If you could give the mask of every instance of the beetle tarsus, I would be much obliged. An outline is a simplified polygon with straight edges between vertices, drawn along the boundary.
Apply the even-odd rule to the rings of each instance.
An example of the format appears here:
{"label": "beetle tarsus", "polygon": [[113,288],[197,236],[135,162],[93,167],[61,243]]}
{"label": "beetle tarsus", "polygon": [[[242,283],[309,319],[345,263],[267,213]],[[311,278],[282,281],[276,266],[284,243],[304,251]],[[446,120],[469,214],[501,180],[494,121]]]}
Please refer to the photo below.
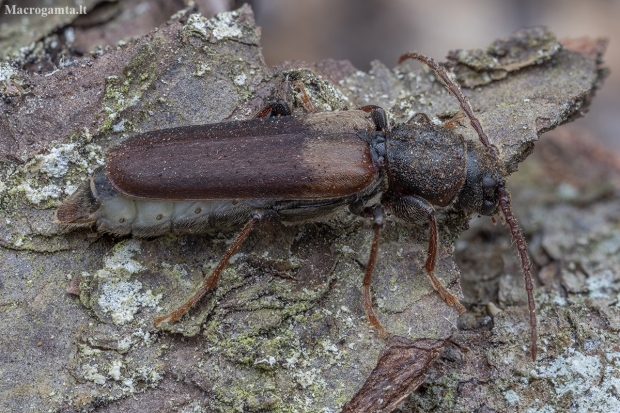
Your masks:
{"label": "beetle tarsus", "polygon": [[251,218],[237,235],[221,259],[218,265],[207,279],[193,296],[188,299],[185,303],[167,315],[156,317],[154,320],[154,326],[157,327],[163,322],[167,320],[171,323],[176,322],[194,306],[199,302],[202,297],[216,286],[223,270],[231,258],[236,252],[245,239],[246,239],[253,228],[262,218],[262,214],[255,214]]}
{"label": "beetle tarsus", "polygon": [[456,309],[461,316],[467,311],[455,296],[444,287],[434,273],[434,269],[436,264],[438,240],[437,226],[435,216],[434,209],[428,214],[429,222],[429,244],[425,266],[427,273],[432,285],[446,303]]}
{"label": "beetle tarsus", "polygon": [[444,127],[448,129],[454,129],[459,125],[461,124],[460,121],[465,118],[465,114],[461,111],[459,111],[459,112],[449,119],[444,122]]}

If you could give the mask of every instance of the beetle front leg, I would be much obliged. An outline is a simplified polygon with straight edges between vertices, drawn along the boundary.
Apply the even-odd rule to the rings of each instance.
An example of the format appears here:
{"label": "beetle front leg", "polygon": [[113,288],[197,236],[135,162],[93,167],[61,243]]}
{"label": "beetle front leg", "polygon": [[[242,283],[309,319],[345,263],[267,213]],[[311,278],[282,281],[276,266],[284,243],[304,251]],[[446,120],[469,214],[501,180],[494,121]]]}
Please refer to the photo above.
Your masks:
{"label": "beetle front leg", "polygon": [[370,287],[372,279],[372,273],[375,265],[378,252],[380,234],[383,227],[383,209],[379,204],[374,211],[374,219],[373,223],[374,235],[369,258],[366,268],[365,275],[363,281],[363,307],[369,321],[372,326],[377,328],[379,335],[383,338],[387,336],[387,332],[380,322],[373,309]]}
{"label": "beetle front leg", "polygon": [[253,228],[262,218],[262,214],[255,214],[245,225],[235,238],[221,259],[218,265],[209,277],[205,281],[194,295],[188,299],[185,303],[172,312],[166,315],[154,318],[154,326],[158,327],[163,321],[167,320],[171,323],[175,322],[192,308],[206,293],[215,288],[223,270],[228,263],[230,259],[236,252],[245,239],[246,239]]}
{"label": "beetle front leg", "polygon": [[[285,100],[280,99],[276,102],[268,105],[253,116],[253,118],[260,118],[282,116],[291,116],[292,112],[289,106]],[[293,81],[292,84],[299,89],[299,98],[303,106],[308,113],[316,113],[317,111],[312,104],[303,83],[300,81]]]}
{"label": "beetle front leg", "polygon": [[429,220],[429,243],[425,265],[426,272],[434,288],[447,304],[457,309],[461,315],[467,312],[465,308],[454,295],[447,290],[441,283],[434,273],[437,259],[438,245],[438,234],[434,208],[430,203],[423,199],[413,196],[399,196],[395,197],[389,197],[382,202],[391,213],[406,221],[415,222],[420,222],[423,217]]}
{"label": "beetle front leg", "polygon": [[268,117],[285,116],[291,116],[292,113],[288,105],[284,100],[280,99],[275,103],[270,104],[265,107],[254,116],[255,119]]}

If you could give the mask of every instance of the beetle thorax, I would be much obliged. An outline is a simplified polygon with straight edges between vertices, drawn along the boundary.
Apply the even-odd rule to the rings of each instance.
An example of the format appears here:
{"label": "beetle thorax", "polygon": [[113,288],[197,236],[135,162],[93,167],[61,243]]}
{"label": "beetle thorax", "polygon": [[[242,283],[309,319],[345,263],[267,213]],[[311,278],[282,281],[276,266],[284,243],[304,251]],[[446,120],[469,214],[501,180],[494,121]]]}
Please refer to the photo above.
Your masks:
{"label": "beetle thorax", "polygon": [[424,199],[435,205],[446,206],[455,198],[465,183],[466,173],[466,164],[465,145],[463,137],[447,129],[428,122],[398,125],[387,134],[387,162],[390,191],[408,195],[414,195]]}

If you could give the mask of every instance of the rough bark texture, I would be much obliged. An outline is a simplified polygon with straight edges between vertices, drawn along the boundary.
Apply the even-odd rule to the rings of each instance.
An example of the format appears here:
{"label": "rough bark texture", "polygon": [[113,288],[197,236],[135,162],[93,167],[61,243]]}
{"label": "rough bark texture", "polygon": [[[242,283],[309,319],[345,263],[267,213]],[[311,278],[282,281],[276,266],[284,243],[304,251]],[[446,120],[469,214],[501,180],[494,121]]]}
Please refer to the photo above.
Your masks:
{"label": "rough bark texture", "polygon": [[[264,65],[251,9],[245,8],[210,19],[184,12],[148,35],[114,49],[70,61],[55,71],[39,75],[2,65],[0,111],[0,326],[0,409],[8,411],[267,411],[337,411],[353,398],[364,398],[364,384],[386,377],[389,365],[407,365],[382,356],[399,353],[370,328],[361,305],[361,280],[372,237],[367,225],[344,214],[322,222],[289,228],[271,221],[252,234],[223,275],[217,290],[178,323],[161,332],[152,327],[153,317],[175,307],[188,296],[219,259],[233,234],[162,237],[148,240],[118,239],[85,231],[66,233],[54,223],[54,208],[103,160],[106,149],[137,132],[183,125],[210,123],[249,117],[282,93],[283,72],[304,84],[316,109],[323,111],[377,104],[387,109],[393,122],[403,122],[419,111],[444,121],[458,112],[458,104],[428,70],[411,71],[406,65],[391,69],[376,61],[370,73],[357,72],[348,62],[326,61],[311,65],[290,61],[272,70]],[[505,227],[492,248],[474,236],[489,230],[477,229],[455,246],[467,274],[484,275],[486,282],[468,281],[479,293],[472,302],[497,302],[505,311],[477,317],[477,312],[460,320],[461,327],[480,329],[455,332],[457,315],[432,289],[423,269],[427,246],[426,229],[387,223],[372,286],[378,314],[388,331],[411,340],[423,338],[439,343],[457,334],[429,373],[431,381],[401,409],[409,412],[413,405],[424,409],[504,411],[514,406],[562,406],[578,394],[586,398],[592,393],[566,387],[569,380],[617,380],[618,353],[610,352],[618,343],[618,206],[616,186],[591,196],[585,204],[545,203],[535,190],[536,177],[513,196],[516,211],[532,241],[532,252],[546,287],[538,292],[543,354],[537,365],[529,360],[527,324],[518,280],[519,272]],[[539,135],[582,113],[602,79],[600,42],[590,41],[590,55],[562,48],[548,31],[537,29],[518,33],[494,49],[512,56],[505,74],[480,83],[480,74],[452,63],[462,79],[475,78],[476,88],[465,90],[477,115],[510,171],[531,152]],[[450,252],[468,218],[457,211],[440,212],[442,245],[436,275],[459,295],[459,270]],[[596,358],[598,370],[587,377],[569,368],[575,359]],[[385,402],[400,399],[407,384],[423,382],[412,377],[386,391]],[[483,52],[458,52],[458,60],[479,71],[470,61],[486,58]],[[470,139],[478,139],[468,127],[458,129]],[[415,373],[421,378],[434,354]],[[288,96],[301,112],[297,96]],[[562,285],[562,296],[551,287]]]}
{"label": "rough bark texture", "polygon": [[427,374],[430,379],[396,411],[479,412],[611,412],[620,410],[620,398],[615,390],[620,379],[620,356],[618,352],[620,324],[619,294],[620,290],[620,155],[611,153],[586,131],[572,127],[563,127],[544,136],[531,157],[520,166],[520,171],[509,180],[515,209],[528,237],[538,283],[536,293],[541,348],[536,364],[524,357],[524,338],[528,330],[522,280],[518,273],[518,261],[510,238],[502,227],[494,227],[488,222],[476,222],[457,242],[455,255],[465,296],[474,304],[471,312],[459,320],[460,329]]}

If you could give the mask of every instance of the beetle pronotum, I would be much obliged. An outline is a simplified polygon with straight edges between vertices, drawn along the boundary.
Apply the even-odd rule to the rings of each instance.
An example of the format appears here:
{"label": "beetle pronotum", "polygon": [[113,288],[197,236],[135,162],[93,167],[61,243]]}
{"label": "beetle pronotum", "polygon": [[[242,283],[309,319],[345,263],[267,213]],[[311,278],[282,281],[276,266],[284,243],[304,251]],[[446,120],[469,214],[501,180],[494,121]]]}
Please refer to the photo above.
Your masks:
{"label": "beetle pronotum", "polygon": [[487,215],[502,214],[516,242],[527,290],[531,332],[531,355],[535,360],[537,351],[536,319],[530,264],[525,240],[512,212],[497,148],[491,144],[460,88],[434,60],[412,51],[401,56],[399,63],[410,58],[419,60],[431,68],[456,98],[478,135],[480,142],[468,141],[448,128],[433,124],[425,114],[417,114],[408,122],[389,128],[385,111],[377,106],[366,106],[356,110],[315,113],[307,103],[308,115],[292,117],[286,102],[280,101],[267,107],[252,120],[171,128],[137,135],[108,152],[106,165],[93,173],[57,210],[57,221],[71,225],[95,225],[99,231],[120,235],[155,236],[168,232],[197,232],[220,227],[242,227],[214,270],[194,295],[172,313],[155,318],[155,326],[165,321],[175,322],[215,286],[224,267],[258,222],[268,213],[277,215],[282,222],[289,224],[312,220],[346,207],[354,214],[373,218],[374,233],[371,250],[363,281],[363,307],[370,322],[383,337],[387,334],[373,310],[370,288],[385,211],[407,222],[429,222],[429,244],[425,268],[432,285],[446,302],[462,314],[466,310],[434,275],[438,245],[438,234],[434,206],[460,208],[468,213]]}

